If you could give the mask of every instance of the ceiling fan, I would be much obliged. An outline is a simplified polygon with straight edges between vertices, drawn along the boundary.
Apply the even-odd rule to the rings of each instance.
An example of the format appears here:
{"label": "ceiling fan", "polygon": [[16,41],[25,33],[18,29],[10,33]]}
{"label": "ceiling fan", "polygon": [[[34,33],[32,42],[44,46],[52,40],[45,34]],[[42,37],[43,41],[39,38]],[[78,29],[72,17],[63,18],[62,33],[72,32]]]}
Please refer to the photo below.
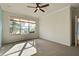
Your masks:
{"label": "ceiling fan", "polygon": [[[49,6],[49,4],[41,5],[41,3],[36,3],[36,7],[33,7],[33,6],[27,6],[28,8],[35,8],[34,14],[36,12],[39,10],[43,12],[45,12],[45,10],[41,9],[45,7],[48,7]],[[41,5],[41,6],[40,6]]]}

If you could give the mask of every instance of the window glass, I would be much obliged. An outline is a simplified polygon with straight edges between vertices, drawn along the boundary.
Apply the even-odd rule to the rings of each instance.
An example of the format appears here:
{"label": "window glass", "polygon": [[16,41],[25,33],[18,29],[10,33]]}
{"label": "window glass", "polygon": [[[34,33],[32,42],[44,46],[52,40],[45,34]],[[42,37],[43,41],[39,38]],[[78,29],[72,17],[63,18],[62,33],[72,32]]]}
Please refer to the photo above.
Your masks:
{"label": "window glass", "polygon": [[13,34],[20,34],[20,22],[12,20],[10,22],[10,33]]}
{"label": "window glass", "polygon": [[30,23],[29,26],[29,33],[34,33],[35,31],[36,24],[34,24]]}
{"label": "window glass", "polygon": [[21,22],[21,34],[24,34],[28,33],[28,23],[22,22]]}
{"label": "window glass", "polygon": [[35,33],[36,23],[35,21],[24,20],[20,19],[11,19],[10,22],[10,33],[13,34],[24,34],[31,33]]}
{"label": "window glass", "polygon": [[13,30],[13,34],[20,34],[20,22],[18,22],[14,21]]}

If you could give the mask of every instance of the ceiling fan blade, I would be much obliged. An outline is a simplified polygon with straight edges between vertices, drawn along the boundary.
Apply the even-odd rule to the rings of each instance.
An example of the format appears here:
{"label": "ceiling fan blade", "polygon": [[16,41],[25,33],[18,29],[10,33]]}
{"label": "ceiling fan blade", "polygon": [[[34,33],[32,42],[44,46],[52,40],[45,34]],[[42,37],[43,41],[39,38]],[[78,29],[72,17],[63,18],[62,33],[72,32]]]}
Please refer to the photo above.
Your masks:
{"label": "ceiling fan blade", "polygon": [[34,13],[37,12],[38,9],[37,8],[34,12]]}
{"label": "ceiling fan blade", "polygon": [[41,8],[49,6],[49,4],[45,4],[45,5],[39,7]]}
{"label": "ceiling fan blade", "polygon": [[27,7],[32,8],[37,8],[32,6],[27,6]]}
{"label": "ceiling fan blade", "polygon": [[42,9],[39,9],[43,12],[46,12]]}

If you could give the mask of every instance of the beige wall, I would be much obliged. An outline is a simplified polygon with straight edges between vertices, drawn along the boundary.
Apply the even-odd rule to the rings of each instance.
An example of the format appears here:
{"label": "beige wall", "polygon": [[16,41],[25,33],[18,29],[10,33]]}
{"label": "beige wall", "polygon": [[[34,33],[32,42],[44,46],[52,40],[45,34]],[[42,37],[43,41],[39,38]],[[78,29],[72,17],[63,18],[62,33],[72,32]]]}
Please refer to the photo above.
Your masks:
{"label": "beige wall", "polygon": [[[38,18],[36,18],[28,16],[18,14],[14,13],[6,12],[4,10],[4,14],[3,27],[3,43],[15,42],[16,41],[29,39],[34,38],[38,38]],[[12,16],[19,17],[20,19],[20,17],[25,19],[32,20],[36,21],[36,25],[37,23],[36,28],[36,32],[34,33],[22,35],[12,35],[12,37],[9,33],[9,24],[10,16]],[[21,38],[22,38],[22,39],[21,40]]]}
{"label": "beige wall", "polygon": [[69,46],[71,45],[71,19],[70,10],[70,6],[66,6],[68,7],[65,7],[61,9],[54,12],[48,13],[50,14],[45,15],[42,17],[40,19],[39,23],[40,23],[39,27],[40,31],[39,34],[40,32],[40,37],[44,39],[45,39],[56,42]]}

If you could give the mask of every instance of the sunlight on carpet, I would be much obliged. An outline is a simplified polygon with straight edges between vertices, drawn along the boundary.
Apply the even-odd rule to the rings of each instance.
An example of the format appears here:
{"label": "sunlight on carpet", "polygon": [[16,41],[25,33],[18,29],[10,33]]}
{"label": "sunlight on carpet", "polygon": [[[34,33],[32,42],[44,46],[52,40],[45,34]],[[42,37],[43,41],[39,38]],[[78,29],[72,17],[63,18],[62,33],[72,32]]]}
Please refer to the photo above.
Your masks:
{"label": "sunlight on carpet", "polygon": [[37,52],[36,49],[37,48],[32,47],[28,49],[25,49],[21,55],[22,56],[29,56],[35,54]]}
{"label": "sunlight on carpet", "polygon": [[[18,56],[21,50],[25,44],[25,42],[23,43],[17,44],[15,45],[4,54],[3,56]],[[34,48],[31,44],[27,43],[27,46],[26,44],[25,48],[22,53],[21,56],[30,56],[36,53],[37,52],[35,46]]]}

